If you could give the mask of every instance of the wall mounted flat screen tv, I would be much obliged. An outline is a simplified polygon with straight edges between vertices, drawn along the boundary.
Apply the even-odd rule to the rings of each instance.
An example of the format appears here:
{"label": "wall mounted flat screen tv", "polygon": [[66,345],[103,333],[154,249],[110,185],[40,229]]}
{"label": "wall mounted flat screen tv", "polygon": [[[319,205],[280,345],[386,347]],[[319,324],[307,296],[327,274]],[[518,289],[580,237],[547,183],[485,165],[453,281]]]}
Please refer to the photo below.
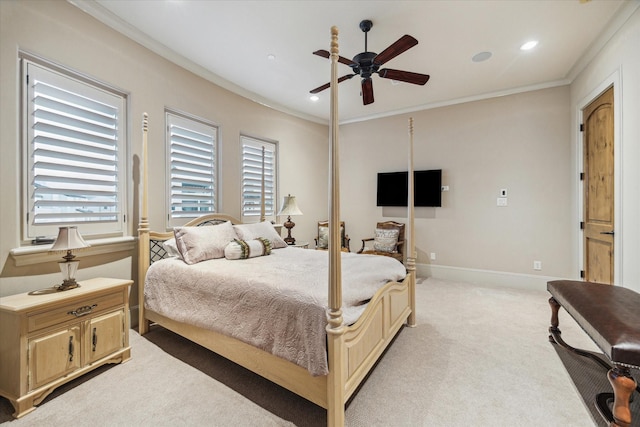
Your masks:
{"label": "wall mounted flat screen tv", "polygon": [[[408,172],[382,172],[377,174],[377,206],[407,206],[408,190]],[[414,206],[419,207],[441,207],[441,194],[442,172],[441,168],[436,170],[428,170],[414,171]]]}

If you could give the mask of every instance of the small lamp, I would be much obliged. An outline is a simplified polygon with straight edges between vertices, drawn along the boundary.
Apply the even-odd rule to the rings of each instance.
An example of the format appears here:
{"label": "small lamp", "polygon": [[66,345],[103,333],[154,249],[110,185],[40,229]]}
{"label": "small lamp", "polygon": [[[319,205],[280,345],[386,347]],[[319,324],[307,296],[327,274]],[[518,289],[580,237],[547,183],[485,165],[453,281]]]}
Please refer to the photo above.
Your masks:
{"label": "small lamp", "polygon": [[72,251],[84,248],[91,246],[86,243],[78,231],[77,226],[71,226],[67,227],[59,227],[59,233],[49,252],[67,252],[63,259],[65,260],[59,262],[60,269],[63,277],[63,283],[56,288],[60,291],[63,291],[75,288],[79,286],[75,279],[75,274],[78,270],[79,260],[74,260],[75,256]]}
{"label": "small lamp", "polygon": [[283,240],[289,245],[295,245],[295,239],[291,235],[291,229],[296,225],[291,220],[290,215],[303,215],[297,205],[295,197],[290,195],[284,197],[282,207],[278,214],[280,216],[287,215],[287,221],[282,225],[287,229],[288,233],[287,237]]}

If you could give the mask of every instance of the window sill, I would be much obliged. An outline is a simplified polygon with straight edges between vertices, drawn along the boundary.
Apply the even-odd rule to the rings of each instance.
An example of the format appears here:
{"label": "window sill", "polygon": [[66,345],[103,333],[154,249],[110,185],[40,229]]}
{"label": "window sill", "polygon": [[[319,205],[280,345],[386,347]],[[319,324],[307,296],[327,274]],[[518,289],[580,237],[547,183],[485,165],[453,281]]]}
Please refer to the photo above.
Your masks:
{"label": "window sill", "polygon": [[[18,267],[43,263],[59,260],[62,256],[59,252],[51,253],[49,252],[52,245],[40,245],[36,246],[28,246],[12,249],[9,254],[14,258],[15,264]],[[123,251],[130,251],[135,249],[136,245],[136,238],[132,236],[123,237],[89,240],[88,243],[92,246],[77,252],[83,256],[90,256]]]}

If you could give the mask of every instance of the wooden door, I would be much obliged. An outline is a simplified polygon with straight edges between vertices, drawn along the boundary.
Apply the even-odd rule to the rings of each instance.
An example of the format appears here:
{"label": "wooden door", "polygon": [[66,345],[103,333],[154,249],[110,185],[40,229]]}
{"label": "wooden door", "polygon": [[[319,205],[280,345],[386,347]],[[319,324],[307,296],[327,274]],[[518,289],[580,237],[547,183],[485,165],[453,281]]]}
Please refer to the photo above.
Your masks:
{"label": "wooden door", "polygon": [[597,98],[583,110],[584,127],[583,132],[584,156],[584,216],[583,220],[584,228],[584,280],[610,284],[614,284],[614,119],[613,88],[611,87]]}

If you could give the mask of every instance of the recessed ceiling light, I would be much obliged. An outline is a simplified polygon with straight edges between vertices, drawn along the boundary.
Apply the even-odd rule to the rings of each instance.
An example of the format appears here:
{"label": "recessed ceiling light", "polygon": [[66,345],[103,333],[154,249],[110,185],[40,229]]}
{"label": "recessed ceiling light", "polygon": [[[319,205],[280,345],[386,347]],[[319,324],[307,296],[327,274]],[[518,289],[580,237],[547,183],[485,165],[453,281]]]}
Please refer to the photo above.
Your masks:
{"label": "recessed ceiling light", "polygon": [[475,62],[482,62],[488,60],[492,55],[492,53],[490,52],[485,51],[476,54],[472,57],[472,61]]}
{"label": "recessed ceiling light", "polygon": [[519,48],[522,50],[530,50],[534,48],[538,43],[538,41],[537,40],[533,40],[525,43]]}
{"label": "recessed ceiling light", "polygon": [[268,54],[267,57],[268,60],[275,60],[276,56],[273,54]]}
{"label": "recessed ceiling light", "polygon": [[311,95],[309,98],[311,101],[316,102],[320,99],[317,95]]}

